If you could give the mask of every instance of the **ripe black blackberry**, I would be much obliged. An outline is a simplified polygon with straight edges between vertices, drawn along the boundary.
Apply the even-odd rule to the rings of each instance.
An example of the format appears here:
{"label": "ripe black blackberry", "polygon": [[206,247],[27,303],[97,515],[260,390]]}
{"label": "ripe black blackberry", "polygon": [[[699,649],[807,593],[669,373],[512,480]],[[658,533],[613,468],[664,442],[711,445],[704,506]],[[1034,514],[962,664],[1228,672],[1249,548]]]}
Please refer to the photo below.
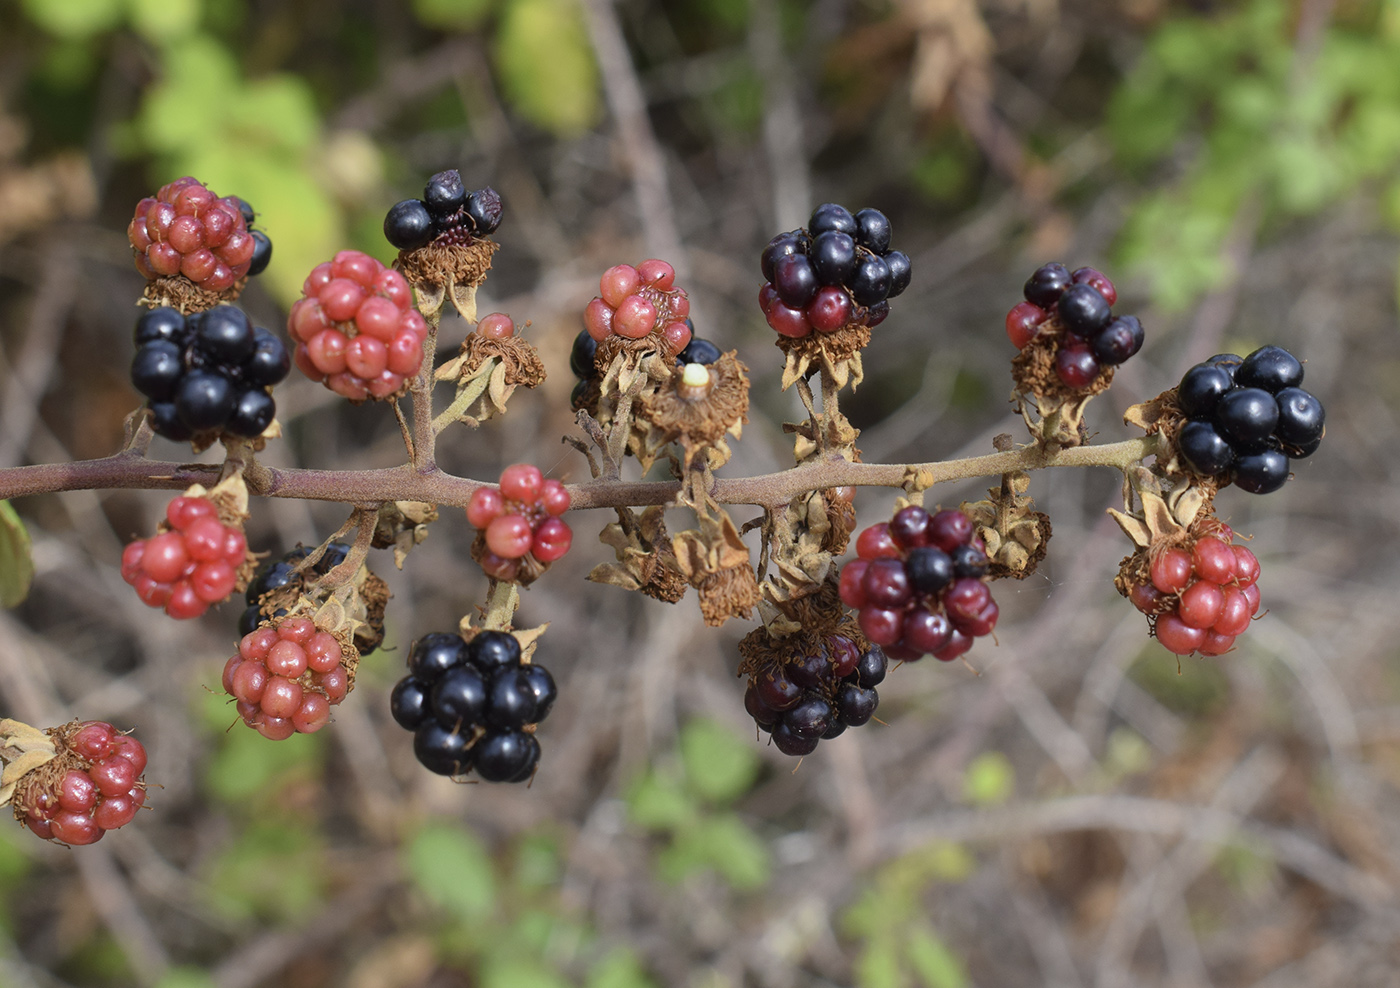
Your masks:
{"label": "ripe black blackberry", "polygon": [[255,327],[241,310],[231,305],[222,305],[186,317],[173,308],[163,307],[147,311],[137,321],[133,337],[138,346],[129,370],[133,386],[148,399],[152,429],[158,434],[176,441],[223,435],[240,438],[256,438],[271,424],[276,412],[270,388],[285,378],[290,369],[291,358],[282,340],[267,330]]}
{"label": "ripe black blackberry", "polygon": [[745,709],[762,731],[770,734],[774,746],[787,755],[802,756],[814,751],[820,740],[835,738],[851,727],[862,726],[872,718],[879,701],[875,685],[884,679],[887,660],[879,646],[867,645],[863,651],[854,637],[838,633],[825,636],[813,650],[766,663],[751,675],[745,695]]}
{"label": "ripe black blackberry", "polygon": [[[1140,350],[1146,337],[1140,321],[1134,316],[1113,317],[1112,308],[1118,298],[1112,282],[1098,270],[1084,266],[1071,272],[1061,263],[1049,263],[1036,270],[1023,286],[1024,301],[1012,307],[1005,319],[1006,332],[1016,348],[1025,350],[1039,337],[1039,346],[1051,348],[1056,375],[1065,386],[1078,391],[1089,387],[1099,380],[1102,371],[1126,361]],[[1053,336],[1042,336],[1040,330],[1046,322],[1059,328]]]}
{"label": "ripe black blackberry", "polygon": [[1176,390],[1176,404],[1188,420],[1177,433],[1177,451],[1189,470],[1259,495],[1280,489],[1289,477],[1289,460],[1305,458],[1317,449],[1324,433],[1325,415],[1321,401],[1300,387],[1304,371],[1302,363],[1282,347],[1265,346],[1242,358],[1234,354],[1218,354],[1186,371]]}
{"label": "ripe black blackberry", "polygon": [[849,325],[874,327],[888,315],[888,300],[901,294],[910,283],[911,268],[908,256],[890,248],[891,225],[887,217],[877,209],[863,209],[854,215],[840,204],[825,203],[814,210],[806,228],[778,235],[764,248],[759,264],[773,302],[762,302],[771,326],[782,335],[793,337],[835,332]]}
{"label": "ripe black blackberry", "polygon": [[503,210],[499,194],[489,187],[470,191],[466,189],[457,170],[450,169],[434,174],[426,183],[422,199],[404,200],[392,206],[386,215],[383,227],[386,239],[399,250],[412,251],[434,243],[445,245],[469,243],[474,237],[484,237],[494,232],[500,224]]}
{"label": "ripe black blackberry", "polygon": [[557,686],[546,668],[533,663],[522,663],[519,641],[509,632],[481,631],[468,643],[455,633],[429,633],[415,642],[408,658],[409,675],[396,684],[390,699],[390,713],[399,725],[415,732],[414,751],[421,764],[438,775],[461,776],[473,770],[486,782],[524,782],[532,778],[542,753],[533,728],[546,718],[557,696]]}

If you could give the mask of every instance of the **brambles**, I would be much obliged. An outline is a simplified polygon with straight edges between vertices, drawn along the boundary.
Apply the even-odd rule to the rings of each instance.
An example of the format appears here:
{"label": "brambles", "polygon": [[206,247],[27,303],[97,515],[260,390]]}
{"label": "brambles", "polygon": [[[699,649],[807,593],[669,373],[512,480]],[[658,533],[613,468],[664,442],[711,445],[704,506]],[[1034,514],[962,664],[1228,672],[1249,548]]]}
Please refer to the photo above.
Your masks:
{"label": "brambles", "polygon": [[1012,307],[1005,320],[1006,333],[1018,350],[1044,350],[1061,385],[1076,392],[1095,386],[1105,369],[1122,363],[1139,351],[1146,337],[1140,322],[1135,316],[1112,317],[1111,307],[1117,300],[1116,288],[1101,272],[1085,266],[1071,273],[1063,264],[1051,263],[1036,269],[1023,288],[1025,300]]}
{"label": "brambles", "polygon": [[1176,434],[1176,447],[1186,466],[1198,475],[1260,495],[1281,489],[1289,475],[1289,460],[1309,457],[1320,445],[1324,433],[1325,413],[1320,400],[1300,387],[1304,372],[1302,364],[1282,347],[1265,346],[1242,358],[1233,354],[1219,354],[1187,370],[1176,390],[1175,403],[1186,421]]}
{"label": "brambles", "polygon": [[190,619],[203,615],[209,606],[225,601],[240,583],[251,563],[242,526],[222,523],[216,504],[202,497],[181,496],[170,501],[161,531],[150,538],[129,543],[123,551],[121,569],[123,579],[135,589],[142,602],[152,607],[162,607],[171,618]]}
{"label": "brambles", "polygon": [[262,272],[270,259],[271,245],[265,234],[254,235],[249,229],[251,208],[235,197],[220,198],[195,179],[187,176],[163,186],[154,197],[140,200],[127,230],[137,269],[149,280],[182,276],[200,290],[217,296],[230,291],[244,277]]}
{"label": "brambles", "polygon": [[975,639],[993,631],[1000,612],[986,583],[988,561],[971,519],[961,511],[947,508],[931,514],[915,504],[899,510],[889,522],[869,526],[857,539],[858,559],[842,567],[839,592],[843,603],[858,610],[861,632],[872,642],[882,646],[891,658],[913,660],[930,653],[942,661],[951,661],[969,651]]}
{"label": "brambles", "polygon": [[589,303],[584,312],[585,329],[597,344],[614,337],[630,340],[652,339],[668,355],[678,354],[690,343],[692,332],[688,319],[690,304],[686,291],[674,285],[675,272],[670,264],[660,259],[648,259],[636,266],[621,264],[608,269],[600,278],[600,294]]}
{"label": "brambles", "polygon": [[226,662],[221,683],[225,691],[237,701],[237,712],[244,722],[269,740],[283,740],[295,733],[315,733],[329,722],[332,706],[339,704],[353,687],[355,667],[359,657],[353,646],[305,617],[287,617],[243,636],[237,653]]}
{"label": "brambles", "polygon": [[479,530],[472,554],[488,575],[497,580],[531,582],[553,562],[566,554],[572,544],[572,530],[560,517],[570,506],[570,495],[557,480],[544,478],[538,468],[525,464],[517,464],[503,469],[498,487],[481,487],[474,493],[466,510],[468,521]]}
{"label": "brambles", "polygon": [[489,187],[468,192],[464,187],[460,173],[453,169],[434,174],[426,183],[423,198],[400,201],[390,208],[383,225],[385,237],[395,247],[404,251],[416,250],[434,243],[445,244],[467,244],[474,237],[485,237],[497,230],[502,217],[502,205],[499,195]]}
{"label": "brambles", "polygon": [[404,276],[360,251],[346,250],[313,269],[303,285],[303,298],[293,305],[288,318],[288,333],[297,344],[294,357],[297,367],[309,377],[350,400],[390,400],[406,392],[409,380],[421,368],[428,325],[413,306],[413,294]]}
{"label": "brambles", "polygon": [[0,720],[0,745],[12,752],[23,752],[9,764],[31,766],[0,790],[0,805],[10,801],[15,818],[37,836],[74,846],[96,843],[108,831],[127,825],[146,801],[146,788],[143,774],[148,760],[144,745],[102,721],[74,721],[60,727],[40,731],[11,720]]}
{"label": "brambles", "polygon": [[408,658],[409,674],[395,686],[390,699],[391,714],[399,725],[414,732],[414,753],[421,765],[438,774],[458,777],[474,770],[479,777],[489,782],[525,782],[532,779],[542,752],[534,728],[546,718],[558,694],[553,678],[545,668],[523,660],[519,640],[508,631],[480,630],[468,641],[454,633],[433,633],[416,641]]}
{"label": "brambles", "polygon": [[170,307],[158,307],[143,314],[135,323],[134,338],[137,348],[130,367],[131,384],[146,398],[150,425],[157,434],[175,441],[192,440],[204,446],[221,436],[250,439],[260,436],[272,423],[277,409],[270,389],[286,377],[291,364],[283,342],[268,330],[254,326],[241,310],[231,305],[222,305],[187,316]]}

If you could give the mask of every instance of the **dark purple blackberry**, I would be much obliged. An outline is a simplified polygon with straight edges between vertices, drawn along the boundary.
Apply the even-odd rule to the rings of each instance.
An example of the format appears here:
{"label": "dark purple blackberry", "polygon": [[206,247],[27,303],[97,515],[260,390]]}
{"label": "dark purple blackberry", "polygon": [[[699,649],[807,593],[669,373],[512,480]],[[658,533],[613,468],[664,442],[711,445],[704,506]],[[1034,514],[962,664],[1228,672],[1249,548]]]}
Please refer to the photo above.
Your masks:
{"label": "dark purple blackberry", "polygon": [[176,343],[161,339],[157,339],[140,347],[134,355],[130,369],[130,377],[133,385],[140,393],[153,401],[163,402],[173,398],[176,388],[185,372],[182,350]]}
{"label": "dark purple blackberry", "polygon": [[1258,349],[1247,356],[1235,372],[1234,379],[1236,386],[1258,388],[1275,394],[1286,388],[1296,388],[1303,382],[1304,366],[1290,353],[1281,347],[1269,345]]}
{"label": "dark purple blackberry", "polygon": [[784,669],[774,664],[770,664],[758,672],[755,678],[755,683],[758,699],[768,708],[777,711],[784,711],[790,708],[800,700],[803,692],[801,687],[795,683]]}
{"label": "dark purple blackberry", "polygon": [[190,440],[195,432],[180,419],[174,402],[151,402],[149,406],[151,427],[156,434],[176,442]]}
{"label": "dark purple blackberry", "polygon": [[434,714],[429,701],[429,686],[422,681],[410,676],[399,681],[392,690],[390,700],[390,712],[396,723],[408,730],[415,730]]}
{"label": "dark purple blackberry", "polygon": [[1118,365],[1135,355],[1141,348],[1145,339],[1145,332],[1139,320],[1134,316],[1125,316],[1112,319],[1091,341],[1090,346],[1096,359],[1103,365]]}
{"label": "dark purple blackberry", "polygon": [[412,647],[407,662],[410,673],[424,682],[434,683],[451,669],[461,666],[468,660],[467,646],[460,635],[448,633],[430,633],[417,640]]}
{"label": "dark purple blackberry", "polygon": [[855,219],[845,207],[835,203],[825,203],[817,207],[811,215],[807,228],[808,233],[814,238],[827,231],[843,232],[855,238],[860,229]]}
{"label": "dark purple blackberry", "polygon": [[953,626],[946,614],[941,611],[931,611],[924,609],[915,609],[904,616],[903,629],[903,644],[920,655],[936,653],[948,644],[954,631]]}
{"label": "dark purple blackberry", "polygon": [[1320,446],[1323,437],[1320,437],[1308,443],[1289,448],[1287,454],[1290,459],[1303,459],[1313,454]]}
{"label": "dark purple blackberry", "polygon": [[1098,290],[1087,284],[1072,284],[1064,290],[1056,304],[1060,320],[1067,331],[1085,339],[1091,338],[1106,326],[1111,316],[1111,309],[1106,299]]}
{"label": "dark purple blackberry", "polygon": [[415,199],[408,199],[395,204],[386,215],[383,226],[384,235],[390,244],[399,250],[408,251],[419,249],[431,242],[435,233],[433,218],[422,201]]}
{"label": "dark purple blackberry", "polygon": [[462,664],[450,667],[430,686],[426,683],[421,684],[425,690],[430,689],[431,713],[445,729],[468,733],[471,727],[482,723],[489,708],[489,689],[486,681],[478,670],[469,665]]}
{"label": "dark purple blackberry", "polygon": [[257,326],[254,331],[255,335],[255,347],[252,355],[243,365],[244,380],[247,384],[259,387],[266,387],[274,385],[285,379],[291,368],[291,357],[283,341],[268,330]]}
{"label": "dark purple blackberry", "polygon": [[451,217],[465,206],[467,193],[458,170],[448,169],[437,173],[430,177],[425,186],[422,202],[428,212],[437,223]]}
{"label": "dark purple blackberry", "polygon": [[240,197],[234,196],[230,197],[236,203],[240,213],[244,220],[246,226],[250,227],[255,223],[256,214],[252,206],[245,200]]}
{"label": "dark purple blackberry", "polygon": [[1220,399],[1233,388],[1233,381],[1229,372],[1225,367],[1203,362],[1192,367],[1183,376],[1178,386],[1177,401],[1182,412],[1189,418],[1206,418],[1212,415]]}
{"label": "dark purple blackberry", "polygon": [[955,565],[952,557],[938,548],[930,547],[920,547],[910,550],[904,565],[910,586],[919,594],[930,595],[936,594],[951,582],[955,575]]}
{"label": "dark purple blackberry", "polygon": [[260,436],[271,424],[275,416],[276,409],[274,400],[267,391],[260,389],[244,390],[237,394],[233,410],[224,424],[224,432],[237,437],[251,439]]}
{"label": "dark purple blackberry", "polygon": [[469,746],[471,735],[463,733],[455,733],[443,727],[434,719],[425,720],[415,731],[414,752],[417,759],[428,770],[440,775],[451,776],[462,775],[470,769],[476,756],[476,749]]}
{"label": "dark purple blackberry", "polygon": [[866,313],[861,321],[865,326],[873,328],[881,323],[888,315],[891,308],[887,299],[867,308]]}
{"label": "dark purple blackberry", "polygon": [[1288,459],[1283,453],[1276,450],[1266,450],[1261,452],[1242,455],[1238,457],[1232,478],[1235,485],[1248,492],[1258,494],[1268,494],[1280,489],[1288,479],[1289,470]]}
{"label": "dark purple blackberry", "polygon": [[528,750],[522,762],[520,770],[507,781],[511,783],[529,782],[533,777],[542,753],[540,744],[535,735],[527,733],[525,737],[525,743]]}
{"label": "dark purple blackberry", "polygon": [[677,355],[677,362],[683,365],[689,363],[712,364],[722,356],[720,349],[710,341],[693,335],[690,343]]}
{"label": "dark purple blackberry", "polygon": [[800,254],[793,254],[778,259],[774,266],[775,277],[773,284],[783,304],[796,309],[803,308],[810,302],[821,286],[820,281],[808,257]]}
{"label": "dark purple blackberry", "polygon": [[951,554],[954,574],[957,578],[981,578],[986,572],[989,562],[983,551],[969,544],[956,546]]}
{"label": "dark purple blackberry", "polygon": [[885,255],[889,250],[892,233],[890,221],[881,211],[871,208],[865,208],[858,211],[854,217],[857,227],[856,242],[876,254]]}
{"label": "dark purple blackberry", "polygon": [[891,284],[888,294],[889,299],[896,297],[909,287],[912,273],[910,258],[901,251],[890,250],[883,258],[891,273]]}
{"label": "dark purple blackberry", "polygon": [[1235,454],[1231,446],[1216,430],[1213,424],[1207,421],[1189,421],[1179,432],[1177,442],[1179,451],[1189,467],[1197,473],[1206,476],[1221,476],[1227,473],[1234,464]]}
{"label": "dark purple blackberry", "polygon": [[871,606],[879,608],[901,608],[909,600],[911,593],[911,582],[905,568],[904,562],[896,558],[881,558],[870,561],[862,581],[862,586],[866,599]]}
{"label": "dark purple blackberry", "polygon": [[533,693],[535,700],[535,722],[543,721],[548,715],[558,695],[557,685],[550,672],[541,665],[530,663],[522,666],[523,673]]}
{"label": "dark purple blackberry", "polygon": [[838,737],[846,732],[848,725],[837,716],[833,718],[831,723],[827,730],[822,734],[820,740],[830,740]]}
{"label": "dark purple blackberry", "polygon": [[537,720],[536,713],[535,695],[530,680],[522,668],[502,670],[491,682],[487,707],[484,715],[487,722],[496,727],[510,729],[520,728]]}
{"label": "dark purple blackberry", "polygon": [[254,242],[254,248],[247,273],[250,276],[257,276],[264,272],[271,261],[273,245],[266,233],[260,230],[250,230],[250,235]]}
{"label": "dark purple blackberry", "polygon": [[575,337],[571,350],[570,359],[570,367],[573,374],[581,381],[587,381],[597,376],[595,361],[597,343],[585,329]]}
{"label": "dark purple blackberry", "polygon": [[809,258],[821,285],[840,285],[846,282],[854,272],[857,262],[856,242],[849,234],[838,231],[828,231],[817,236],[812,243]]}
{"label": "dark purple blackberry", "polygon": [[1072,283],[1071,274],[1065,265],[1058,263],[1049,263],[1037,269],[1024,285],[1023,294],[1026,300],[1042,308],[1047,310],[1057,302],[1065,291]]}
{"label": "dark purple blackberry", "polygon": [[478,632],[467,647],[467,660],[473,663],[490,679],[499,672],[520,665],[521,652],[518,640],[511,633],[491,630]]}
{"label": "dark purple blackberry", "polygon": [[503,207],[499,194],[489,186],[472,192],[467,198],[465,210],[473,225],[476,236],[486,236],[492,233],[499,227],[503,214]]}
{"label": "dark purple blackberry", "polygon": [[1220,353],[1212,356],[1201,363],[1219,367],[1224,370],[1230,375],[1232,382],[1236,371],[1244,360],[1241,356],[1231,353]]}
{"label": "dark purple blackberry", "polygon": [[796,684],[804,689],[817,689],[829,678],[831,671],[831,662],[823,650],[819,649],[808,654],[797,656],[785,666],[788,677]]}
{"label": "dark purple blackberry", "polygon": [[1289,447],[1302,448],[1319,440],[1323,434],[1325,421],[1325,412],[1321,402],[1309,392],[1297,387],[1286,387],[1275,395],[1279,411],[1279,417],[1274,432],[1280,440]]}
{"label": "dark purple blackberry", "polygon": [[893,281],[891,271],[884,258],[867,254],[862,257],[854,272],[846,283],[854,302],[861,306],[873,306],[888,299]]}
{"label": "dark purple blackberry", "polygon": [[477,774],[485,781],[496,782],[524,781],[539,757],[539,749],[528,735],[518,730],[488,731],[477,744],[475,766]]}
{"label": "dark purple blackberry", "polygon": [[173,399],[177,417],[195,433],[222,429],[233,410],[236,396],[227,378],[219,374],[200,370],[194,370],[184,375],[178,384]]}
{"label": "dark purple blackberry", "polygon": [[777,235],[766,246],[760,258],[760,267],[765,280],[771,283],[775,281],[775,263],[783,257],[805,252],[802,241],[801,230]]}
{"label": "dark purple blackberry", "polygon": [[871,644],[868,650],[862,654],[856,669],[856,682],[863,688],[873,688],[883,681],[886,675],[888,662],[886,655],[878,645]]}
{"label": "dark purple blackberry", "polygon": [[916,505],[910,505],[896,512],[889,524],[889,533],[897,545],[904,548],[911,548],[926,544],[931,515],[923,508]]}
{"label": "dark purple blackberry", "polygon": [[1258,452],[1266,449],[1279,417],[1279,409],[1273,395],[1263,389],[1249,387],[1234,389],[1221,397],[1214,410],[1213,420],[1218,430],[1238,453]]}
{"label": "dark purple blackberry", "polygon": [[241,612],[237,626],[237,632],[240,638],[257,630],[263,619],[261,612],[256,606],[248,606]]}
{"label": "dark purple blackberry", "polygon": [[814,693],[805,693],[792,708],[785,712],[782,723],[797,737],[820,738],[830,725],[833,718],[832,706],[822,697]]}
{"label": "dark purple blackberry", "polygon": [[171,342],[183,347],[188,334],[185,317],[176,309],[169,307],[160,307],[144,312],[136,322],[134,333],[134,342],[139,347],[158,340]]}
{"label": "dark purple blackberry", "polygon": [[755,684],[750,683],[746,689],[744,702],[746,711],[755,722],[762,728],[770,730],[778,721],[781,717],[781,712],[775,710],[765,704],[760,698]]}
{"label": "dark purple blackberry", "polygon": [[844,684],[836,698],[836,714],[842,722],[853,727],[862,726],[870,720],[878,706],[879,699],[877,691],[873,688],[865,688],[852,684]]}
{"label": "dark purple blackberry", "polygon": [[797,734],[790,728],[786,720],[782,720],[775,725],[770,733],[774,746],[784,754],[796,757],[804,756],[812,753],[819,744],[820,736],[803,737]]}

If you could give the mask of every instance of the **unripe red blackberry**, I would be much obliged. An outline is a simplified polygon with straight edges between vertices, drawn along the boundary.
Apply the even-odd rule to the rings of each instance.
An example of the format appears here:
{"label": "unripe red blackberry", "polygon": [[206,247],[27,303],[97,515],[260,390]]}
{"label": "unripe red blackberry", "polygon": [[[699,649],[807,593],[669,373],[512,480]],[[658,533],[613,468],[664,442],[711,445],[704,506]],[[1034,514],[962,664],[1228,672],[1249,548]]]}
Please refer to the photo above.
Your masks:
{"label": "unripe red blackberry", "polygon": [[[201,289],[218,295],[232,288],[238,280],[249,274],[260,245],[249,230],[240,200],[235,197],[220,198],[192,177],[180,178],[162,187],[155,196],[140,200],[127,230],[137,269],[149,280],[180,275]],[[261,264],[271,252],[269,241]]]}
{"label": "unripe red blackberry", "polygon": [[235,699],[239,716],[248,725],[270,740],[282,740],[296,733],[314,733],[329,723],[332,707],[340,703],[352,688],[359,655],[353,645],[316,625],[309,616],[286,617],[242,637],[238,653],[227,661],[223,674],[223,688]]}
{"label": "unripe red blackberry", "polygon": [[102,721],[77,721],[42,732],[5,720],[7,752],[19,751],[36,764],[16,779],[11,801],[15,818],[39,837],[75,846],[95,843],[109,830],[117,829],[129,823],[147,799],[144,772],[148,757],[142,743]]}
{"label": "unripe red blackberry", "polygon": [[360,251],[346,250],[312,270],[303,286],[303,297],[294,304],[289,315],[288,331],[296,345],[294,361],[304,374],[352,401],[393,399],[404,393],[421,366],[428,325],[413,306],[412,289],[401,274]]}
{"label": "unripe red blackberry", "polygon": [[466,509],[467,519],[480,532],[472,553],[488,575],[497,580],[531,582],[551,563],[565,555],[571,546],[572,531],[560,516],[569,508],[570,496],[560,481],[544,478],[538,469],[528,464],[517,464],[504,469],[498,487],[482,487],[475,492]]}
{"label": "unripe red blackberry", "polygon": [[687,293],[674,285],[675,272],[670,264],[660,259],[649,259],[637,265],[619,264],[605,271],[600,279],[599,294],[586,308],[584,314],[585,330],[597,344],[613,336],[634,340],[650,339],[667,357],[673,357],[690,343],[692,332],[689,320],[690,305]]}
{"label": "unripe red blackberry", "polygon": [[128,544],[122,554],[121,576],[148,606],[163,607],[171,618],[187,619],[201,616],[210,606],[222,602],[245,581],[252,566],[241,524],[224,524],[214,503],[204,498],[181,495],[169,503],[166,519],[155,536]]}
{"label": "unripe red blackberry", "polygon": [[1023,288],[1025,300],[1013,306],[1004,320],[1008,338],[1023,353],[1016,358],[1017,383],[1022,392],[1038,392],[1035,364],[1036,355],[1041,355],[1060,385],[1076,393],[1107,385],[1105,374],[1140,351],[1146,336],[1139,320],[1133,316],[1113,317],[1111,307],[1118,298],[1112,282],[1096,269],[1084,267],[1071,272],[1062,264],[1049,263],[1036,270]]}

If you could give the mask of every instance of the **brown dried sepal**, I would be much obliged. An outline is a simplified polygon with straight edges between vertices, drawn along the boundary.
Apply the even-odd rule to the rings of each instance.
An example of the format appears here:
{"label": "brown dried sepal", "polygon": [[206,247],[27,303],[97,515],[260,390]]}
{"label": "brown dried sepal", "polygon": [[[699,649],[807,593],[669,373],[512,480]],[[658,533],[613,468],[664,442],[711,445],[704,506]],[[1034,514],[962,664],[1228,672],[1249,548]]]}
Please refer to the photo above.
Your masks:
{"label": "brown dried sepal", "polygon": [[394,548],[395,567],[402,570],[404,561],[411,549],[426,539],[430,524],[438,519],[437,505],[415,501],[397,501],[381,504],[371,544],[374,548]]}
{"label": "brown dried sepal", "polygon": [[212,292],[199,287],[183,275],[178,274],[173,276],[164,276],[148,281],[138,304],[151,308],[168,307],[174,308],[185,316],[209,310],[221,304],[231,304],[239,298],[248,281],[246,274],[223,292]]}
{"label": "brown dried sepal", "polygon": [[839,570],[833,567],[810,594],[784,601],[766,599],[758,606],[767,636],[776,639],[807,632],[822,636],[834,633],[841,628],[854,629],[853,635],[860,642],[866,641],[859,633],[854,617],[847,612],[839,597]]}
{"label": "brown dried sepal", "polygon": [[700,516],[700,528],[684,531],[672,539],[678,569],[699,593],[702,616],[708,626],[720,626],[731,617],[748,617],[761,598],[755,573],[749,561],[750,554],[728,514],[720,510],[718,519],[705,515]]}
{"label": "brown dried sepal", "polygon": [[[13,719],[0,719],[0,761],[5,765],[0,775],[0,808],[15,801],[14,816],[22,822],[28,814],[33,802],[30,776],[56,760],[60,754],[53,732],[41,730]],[[65,763],[56,774],[60,780],[69,766]],[[54,773],[48,771],[41,776],[46,779]],[[22,781],[23,787],[20,796],[15,798]],[[74,755],[65,748],[64,754]]]}
{"label": "brown dried sepal", "polygon": [[617,508],[619,520],[604,527],[599,537],[600,541],[613,548],[618,562],[598,565],[588,575],[587,580],[641,593],[670,604],[679,601],[690,587],[679,567],[673,546],[664,521],[664,506],[646,507],[638,517],[630,508]]}
{"label": "brown dried sepal", "polygon": [[514,336],[504,339],[490,339],[470,332],[462,343],[459,355],[446,362],[434,372],[435,379],[441,381],[454,380],[457,392],[454,408],[460,407],[458,420],[472,427],[506,411],[506,404],[518,386],[534,388],[545,380],[546,370],[535,347],[526,340]]}
{"label": "brown dried sepal", "polygon": [[1055,356],[1066,333],[1055,316],[1041,323],[1038,333],[1012,360],[1013,389],[1011,399],[1038,443],[1048,447],[1069,448],[1081,445],[1087,440],[1087,428],[1083,422],[1084,410],[1091,399],[1109,388],[1116,371],[1116,366],[1105,366],[1086,388],[1069,388],[1055,372]]}
{"label": "brown dried sepal", "polygon": [[852,462],[860,462],[861,454],[854,444],[860,433],[859,429],[852,426],[843,414],[838,411],[834,414],[816,413],[816,430],[810,418],[802,423],[783,423],[784,432],[795,435],[794,446],[795,464],[799,465],[826,454],[827,450],[839,450],[844,458]]}
{"label": "brown dried sepal", "polygon": [[1180,547],[1189,551],[1200,537],[1216,532],[1221,524],[1215,514],[1213,503],[1215,489],[1195,482],[1192,477],[1182,477],[1163,490],[1163,480],[1145,468],[1137,467],[1129,473],[1130,486],[1139,501],[1139,509],[1131,513],[1110,509],[1108,513],[1135,545],[1135,552],[1122,560],[1115,586],[1122,596],[1128,597],[1133,587],[1150,582],[1150,562],[1167,549]]}
{"label": "brown dried sepal", "polygon": [[450,299],[454,307],[467,322],[477,322],[476,290],[485,280],[492,265],[492,257],[500,245],[486,238],[473,238],[466,244],[430,244],[417,250],[401,251],[394,265],[414,287],[419,311],[429,322],[434,322],[445,301]]}
{"label": "brown dried sepal", "polygon": [[[750,684],[756,683],[758,677],[773,666],[786,667],[804,657],[824,651],[830,639],[837,635],[848,638],[861,653],[871,647],[861,632],[856,618],[843,609],[836,594],[836,586],[833,580],[828,591],[802,599],[787,609],[787,613],[750,632],[737,644],[741,657],[737,675],[748,678]],[[833,675],[820,684],[821,691],[833,699],[841,687],[841,680]]]}
{"label": "brown dried sepal", "polygon": [[1003,476],[1002,487],[988,489],[989,499],[961,504],[960,509],[972,519],[977,528],[977,535],[983,539],[989,561],[988,577],[993,580],[1007,578],[1024,579],[1034,573],[1039,562],[1046,556],[1052,531],[1049,516],[1034,509],[1034,501],[1026,494],[1030,481],[1026,472],[1018,471]]}
{"label": "brown dried sepal", "polygon": [[742,438],[742,425],[748,421],[749,383],[746,366],[737,359],[737,351],[728,351],[706,368],[711,377],[708,393],[698,397],[686,397],[682,383],[683,369],[673,367],[656,388],[643,394],[635,405],[635,421],[642,432],[641,445],[650,451],[675,441],[683,448],[683,468],[688,470],[699,454],[723,444],[718,463],[710,463],[711,469],[721,465],[728,460],[729,452],[725,437]]}
{"label": "brown dried sepal", "polygon": [[831,333],[814,332],[799,338],[778,335],[774,343],[786,354],[781,386],[784,391],[798,380],[808,377],[817,368],[823,369],[839,388],[844,388],[849,382],[853,390],[864,380],[861,352],[871,339],[871,327],[854,322]]}
{"label": "brown dried sepal", "polygon": [[769,536],[769,554],[775,571],[764,579],[760,587],[764,601],[781,607],[820,593],[833,577],[833,556],[844,552],[855,524],[855,514],[851,501],[828,490],[816,490],[796,497],[789,503],[782,519],[774,523],[783,527]]}
{"label": "brown dried sepal", "polygon": [[1160,435],[1162,439],[1156,459],[1157,468],[1169,476],[1186,476],[1194,478],[1196,483],[1213,491],[1229,483],[1228,479],[1195,474],[1178,452],[1178,435],[1189,420],[1179,407],[1177,387],[1163,392],[1149,401],[1130,406],[1124,414],[1125,424],[1142,428],[1146,435]]}
{"label": "brown dried sepal", "polygon": [[[312,617],[319,629],[330,631],[341,641],[343,651],[347,645],[357,651],[357,656],[371,652],[382,642],[384,635],[384,615],[391,595],[387,583],[362,564],[349,581],[335,588],[327,590],[305,582],[310,556],[298,563],[297,576],[286,584],[263,595],[258,602],[263,626],[275,624],[271,615],[282,609],[292,616],[300,615]],[[326,607],[324,621],[335,620],[335,627],[324,626],[318,614]],[[350,638],[343,638],[338,631],[346,629]]]}

